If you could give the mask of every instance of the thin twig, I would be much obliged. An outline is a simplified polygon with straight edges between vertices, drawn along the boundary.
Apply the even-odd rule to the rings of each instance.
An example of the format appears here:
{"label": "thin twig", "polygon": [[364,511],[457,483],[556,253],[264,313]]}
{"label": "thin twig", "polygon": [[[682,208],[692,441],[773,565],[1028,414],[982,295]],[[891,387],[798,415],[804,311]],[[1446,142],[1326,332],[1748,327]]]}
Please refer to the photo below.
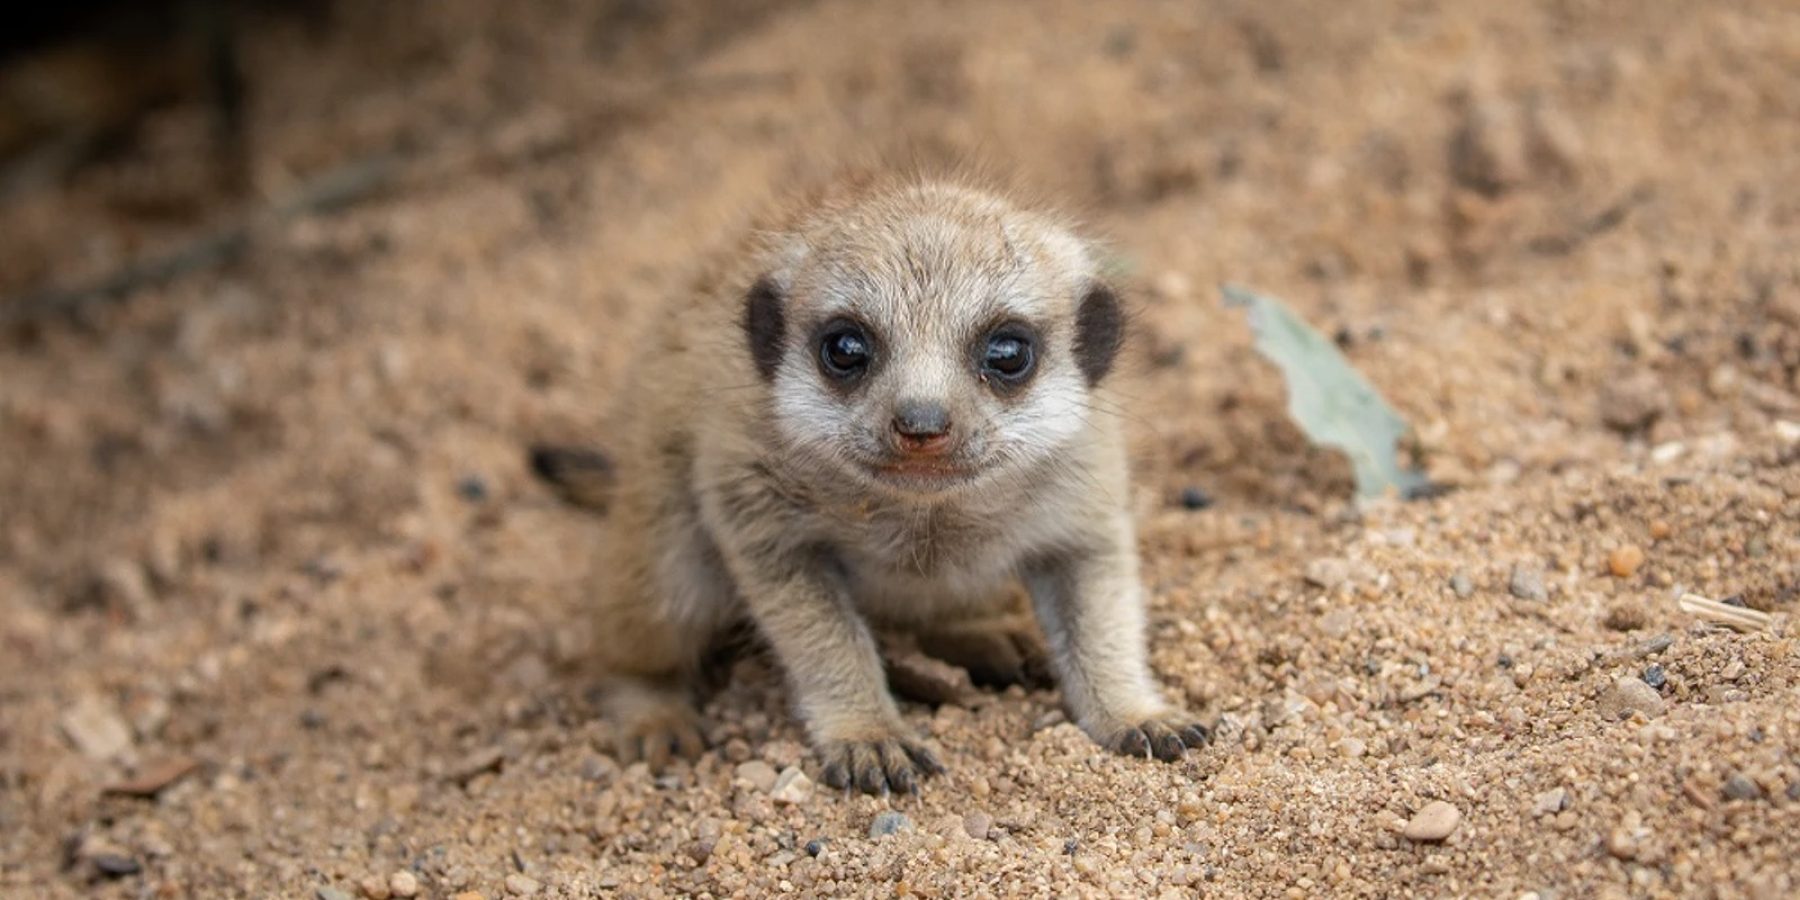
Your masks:
{"label": "thin twig", "polygon": [[400,160],[390,153],[355,161],[309,181],[282,201],[250,214],[164,254],[136,260],[91,283],[68,288],[53,288],[18,297],[0,306],[0,327],[55,316],[74,316],[94,304],[120,300],[143,288],[163,284],[189,273],[222,265],[246,252],[259,230],[297,217],[334,210],[366,198],[388,184],[399,170]]}
{"label": "thin twig", "polygon": [[1693,593],[1686,593],[1679,598],[1678,603],[1682,611],[1711,623],[1723,625],[1742,632],[1756,631],[1769,626],[1772,620],[1770,615],[1760,611],[1718,602]]}

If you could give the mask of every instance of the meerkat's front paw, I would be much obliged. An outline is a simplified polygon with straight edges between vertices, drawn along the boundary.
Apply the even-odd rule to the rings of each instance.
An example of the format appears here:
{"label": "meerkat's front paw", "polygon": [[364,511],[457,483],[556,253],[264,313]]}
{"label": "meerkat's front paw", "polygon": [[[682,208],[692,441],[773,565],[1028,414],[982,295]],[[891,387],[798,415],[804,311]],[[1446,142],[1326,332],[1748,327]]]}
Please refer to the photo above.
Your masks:
{"label": "meerkat's front paw", "polygon": [[1098,738],[1100,744],[1113,752],[1128,756],[1151,757],[1167,762],[1174,762],[1183,758],[1187,749],[1197,749],[1210,742],[1210,730],[1186,712],[1173,711],[1132,724],[1112,729]]}
{"label": "meerkat's front paw", "polygon": [[858,790],[870,794],[885,794],[891,792],[916,793],[921,779],[946,771],[931,751],[913,739],[900,735],[889,736],[863,740],[837,740],[821,742],[817,750],[824,763],[821,779],[833,788]]}

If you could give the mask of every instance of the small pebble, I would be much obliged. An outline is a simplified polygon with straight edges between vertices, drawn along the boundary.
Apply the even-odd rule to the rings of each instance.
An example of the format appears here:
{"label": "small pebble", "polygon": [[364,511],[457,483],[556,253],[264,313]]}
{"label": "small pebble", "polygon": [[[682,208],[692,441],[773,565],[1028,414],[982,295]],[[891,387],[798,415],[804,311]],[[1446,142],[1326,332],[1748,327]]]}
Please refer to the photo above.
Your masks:
{"label": "small pebble", "polygon": [[387,881],[374,875],[363,878],[359,884],[360,893],[368,900],[388,900],[392,895]]}
{"label": "small pebble", "polygon": [[392,896],[402,898],[411,898],[417,896],[419,889],[419,884],[416,877],[412,872],[401,870],[392,874],[389,879],[389,886]]}
{"label": "small pebble", "polygon": [[1626,545],[1613,550],[1608,557],[1608,568],[1612,575],[1619,578],[1627,578],[1632,576],[1641,568],[1645,561],[1645,554],[1643,550],[1635,545]]}
{"label": "small pebble", "polygon": [[102,875],[109,878],[120,878],[138,874],[142,868],[140,863],[135,858],[121,854],[109,853],[99,853],[89,859],[97,871]]}
{"label": "small pebble", "polygon": [[592,754],[584,758],[580,766],[580,775],[585,780],[593,782],[608,783],[619,775],[618,765],[609,757],[596,754]]}
{"label": "small pebble", "polygon": [[1459,569],[1450,578],[1449,585],[1454,594],[1459,598],[1466,599],[1474,593],[1474,583],[1467,572]]}
{"label": "small pebble", "polygon": [[1191,792],[1186,792],[1176,801],[1176,810],[1178,821],[1185,825],[1201,817],[1207,809],[1198,794]]}
{"label": "small pebble", "polygon": [[1520,563],[1513,567],[1509,581],[1509,591],[1515,598],[1540,601],[1548,599],[1548,590],[1544,580],[1544,571],[1537,566]]}
{"label": "small pebble", "polygon": [[1672,526],[1666,520],[1658,519],[1651,522],[1649,529],[1649,533],[1652,539],[1657,540],[1662,540],[1668,538],[1673,532]]}
{"label": "small pebble", "polygon": [[1662,416],[1670,402],[1667,391],[1656,377],[1647,371],[1613,382],[1600,389],[1600,411],[1603,422],[1614,430],[1627,434],[1642,432]]}
{"label": "small pebble", "polygon": [[1608,833],[1604,842],[1607,852],[1616,858],[1626,861],[1634,860],[1637,855],[1637,842],[1628,831],[1622,828],[1615,828]]}
{"label": "small pebble", "polygon": [[704,865],[710,858],[717,845],[715,839],[702,838],[688,844],[684,849],[695,865]]}
{"label": "small pebble", "polygon": [[507,892],[514,896],[533,896],[540,890],[540,885],[536,880],[519,873],[508,874],[504,881],[504,885]]}
{"label": "small pebble", "polygon": [[1207,509],[1213,505],[1214,501],[1212,497],[1199,487],[1190,486],[1183,489],[1180,496],[1181,505],[1188,510],[1195,511]]}
{"label": "small pebble", "polygon": [[1310,560],[1303,575],[1306,582],[1320,588],[1331,589],[1347,583],[1373,580],[1369,571],[1347,559],[1339,557],[1324,557]]}
{"label": "small pebble", "polygon": [[969,813],[963,818],[963,827],[968,836],[976,840],[986,840],[992,828],[993,822],[992,816],[980,809]]}
{"label": "small pebble", "polygon": [[345,892],[329,886],[316,888],[315,893],[316,900],[352,900],[352,898]]}
{"label": "small pebble", "polygon": [[1603,626],[1616,631],[1632,631],[1648,626],[1648,614],[1643,604],[1634,599],[1625,599],[1612,604],[1608,609],[1602,621]]}
{"label": "small pebble", "polygon": [[489,489],[484,479],[478,475],[468,475],[457,481],[456,490],[459,496],[466,501],[473,503],[479,503],[485,501],[489,495]]}
{"label": "small pebble", "polygon": [[91,759],[104,760],[119,756],[132,747],[133,737],[130,727],[111,704],[95,696],[86,696],[65,710],[59,720],[62,730],[76,748]]}
{"label": "small pebble", "polygon": [[446,778],[459,784],[465,784],[481,774],[497,771],[503,766],[505,757],[503,749],[497,746],[490,746],[470,753],[449,764],[446,771]]}
{"label": "small pebble", "polygon": [[1639,678],[1625,676],[1617,679],[1600,697],[1598,703],[1599,712],[1605,720],[1612,721],[1628,718],[1634,713],[1641,713],[1652,719],[1664,713],[1665,702],[1657,690]]}
{"label": "small pebble", "polygon": [[1659,691],[1667,684],[1667,676],[1665,668],[1660,664],[1652,664],[1645,669],[1641,677],[1646,684]]}
{"label": "small pebble", "polygon": [[771,797],[776,803],[800,805],[810,798],[813,792],[813,783],[799,768],[791,766],[782,771],[773,784],[769,792]]}
{"label": "small pebble", "polygon": [[824,839],[816,838],[808,841],[804,848],[805,851],[809,857],[818,857],[824,850],[826,841]]}
{"label": "small pebble", "polygon": [[143,567],[134,560],[123,558],[113,558],[100,563],[93,584],[93,594],[101,604],[109,608],[133,614],[139,614],[146,610],[151,599],[147,576]]}
{"label": "small pebble", "polygon": [[869,828],[868,835],[871,839],[875,839],[902,832],[909,832],[915,829],[910,819],[902,813],[890,810],[882,812],[875,817]]}
{"label": "small pebble", "polygon": [[487,900],[481,893],[474,891],[466,891],[452,895],[451,900]]}
{"label": "small pebble", "polygon": [[768,763],[761,760],[751,760],[737,766],[735,771],[736,777],[747,782],[759,791],[768,792],[775,786],[778,776],[776,769]]}
{"label": "small pebble", "polygon": [[1567,790],[1559,787],[1536,795],[1533,806],[1533,813],[1539,816],[1553,815],[1562,811],[1569,806],[1569,794]]}
{"label": "small pebble", "polygon": [[168,787],[194,771],[200,765],[194,758],[182,756],[164,759],[140,766],[134,778],[106,785],[104,793],[117,795],[152,798]]}
{"label": "small pebble", "polygon": [[1763,791],[1757,783],[1742,772],[1735,772],[1726,781],[1723,786],[1723,792],[1726,797],[1736,800],[1757,800],[1763,796]]}
{"label": "small pebble", "polygon": [[1442,800],[1429,803],[1415,814],[1403,829],[1403,837],[1416,842],[1441,842],[1450,836],[1460,823],[1463,814],[1454,806]]}

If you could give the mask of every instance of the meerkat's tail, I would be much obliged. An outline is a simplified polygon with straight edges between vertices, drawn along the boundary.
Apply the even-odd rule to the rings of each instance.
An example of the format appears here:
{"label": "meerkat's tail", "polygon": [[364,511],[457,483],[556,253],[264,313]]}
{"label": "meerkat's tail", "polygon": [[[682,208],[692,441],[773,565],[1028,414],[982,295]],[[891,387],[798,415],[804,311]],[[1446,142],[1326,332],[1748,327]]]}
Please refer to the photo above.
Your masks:
{"label": "meerkat's tail", "polygon": [[534,474],[551,486],[565,502],[577,507],[605,513],[615,482],[614,466],[601,451],[585,447],[536,445],[529,448],[529,463]]}

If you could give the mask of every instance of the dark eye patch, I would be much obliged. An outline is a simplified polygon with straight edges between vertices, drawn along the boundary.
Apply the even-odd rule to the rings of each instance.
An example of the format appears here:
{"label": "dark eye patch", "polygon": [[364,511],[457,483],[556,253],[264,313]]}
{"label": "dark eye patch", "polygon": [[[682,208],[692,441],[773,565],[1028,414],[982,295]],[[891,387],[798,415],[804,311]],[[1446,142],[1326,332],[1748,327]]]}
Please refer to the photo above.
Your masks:
{"label": "dark eye patch", "polygon": [[772,380],[779,366],[786,329],[783,301],[778,288],[771,279],[765,277],[757,280],[746,294],[742,323],[753,362],[761,378],[766,381]]}
{"label": "dark eye patch", "polygon": [[1084,295],[1078,305],[1074,346],[1074,354],[1079,367],[1091,386],[1099,383],[1110,371],[1123,344],[1125,322],[1122,308],[1115,293],[1104,284],[1093,284]]}

